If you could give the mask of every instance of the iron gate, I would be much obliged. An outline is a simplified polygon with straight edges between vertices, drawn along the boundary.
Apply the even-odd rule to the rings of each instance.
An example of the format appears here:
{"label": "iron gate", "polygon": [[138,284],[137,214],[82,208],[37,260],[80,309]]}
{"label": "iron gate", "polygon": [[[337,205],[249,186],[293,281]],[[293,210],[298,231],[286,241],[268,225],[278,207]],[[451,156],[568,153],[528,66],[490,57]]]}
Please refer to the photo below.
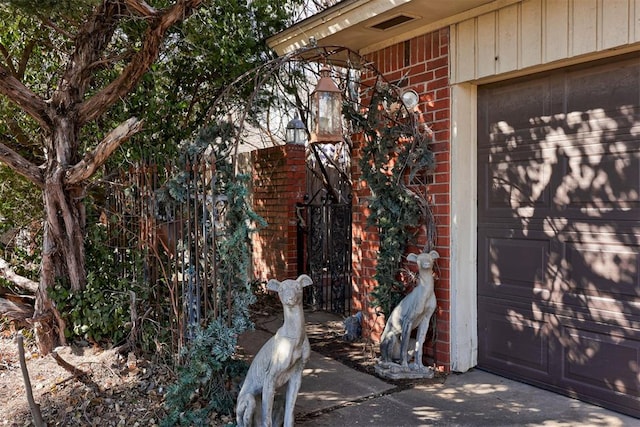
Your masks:
{"label": "iron gate", "polygon": [[313,281],[313,285],[306,295],[306,303],[315,310],[328,311],[346,316],[350,315],[351,301],[351,222],[352,215],[351,203],[332,203],[329,198],[324,198],[320,204],[306,204],[308,221],[307,258],[307,271]]}

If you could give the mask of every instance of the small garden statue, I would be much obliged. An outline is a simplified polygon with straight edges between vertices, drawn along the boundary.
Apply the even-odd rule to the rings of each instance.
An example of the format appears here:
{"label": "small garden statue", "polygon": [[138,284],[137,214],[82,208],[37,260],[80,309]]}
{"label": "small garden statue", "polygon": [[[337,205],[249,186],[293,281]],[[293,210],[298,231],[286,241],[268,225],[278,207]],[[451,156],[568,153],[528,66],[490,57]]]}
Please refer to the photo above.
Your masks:
{"label": "small garden statue", "polygon": [[348,342],[352,342],[358,340],[362,335],[362,318],[363,316],[361,311],[358,311],[356,314],[348,317],[344,320],[345,334],[343,335],[343,339]]}
{"label": "small garden statue", "polygon": [[[437,306],[434,290],[433,268],[434,260],[440,257],[436,250],[427,253],[415,254],[408,254],[407,260],[417,263],[419,270],[418,284],[393,310],[386,323],[381,339],[380,347],[381,357],[376,367],[376,371],[380,376],[393,379],[420,378],[433,378],[434,374],[432,369],[423,365],[422,360],[423,345],[430,323],[431,318]],[[409,351],[411,333],[416,327],[417,329],[412,365],[408,363],[410,356]]]}
{"label": "small garden statue", "polygon": [[[310,345],[306,334],[304,314],[302,304],[303,288],[313,283],[309,276],[302,274],[296,280],[288,279],[281,282],[274,279],[268,280],[267,289],[278,293],[284,310],[284,322],[274,335],[260,349],[253,360],[238,396],[236,411],[236,422],[239,427],[283,425],[289,427],[294,426],[294,408],[301,382],[303,369],[310,355]],[[275,393],[281,388],[285,393],[284,401],[277,399],[274,406]],[[282,410],[284,406],[284,415],[282,418]]]}

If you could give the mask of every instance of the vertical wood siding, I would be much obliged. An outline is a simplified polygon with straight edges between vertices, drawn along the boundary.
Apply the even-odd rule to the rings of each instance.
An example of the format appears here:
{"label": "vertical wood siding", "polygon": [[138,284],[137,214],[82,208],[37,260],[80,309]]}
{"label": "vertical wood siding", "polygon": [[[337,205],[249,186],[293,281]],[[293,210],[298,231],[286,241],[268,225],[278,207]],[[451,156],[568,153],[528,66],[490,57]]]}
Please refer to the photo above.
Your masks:
{"label": "vertical wood siding", "polygon": [[485,78],[500,74],[513,72],[552,63],[565,61],[583,55],[606,52],[613,49],[640,49],[640,0],[526,0],[452,25],[452,50],[451,79],[453,84]]}

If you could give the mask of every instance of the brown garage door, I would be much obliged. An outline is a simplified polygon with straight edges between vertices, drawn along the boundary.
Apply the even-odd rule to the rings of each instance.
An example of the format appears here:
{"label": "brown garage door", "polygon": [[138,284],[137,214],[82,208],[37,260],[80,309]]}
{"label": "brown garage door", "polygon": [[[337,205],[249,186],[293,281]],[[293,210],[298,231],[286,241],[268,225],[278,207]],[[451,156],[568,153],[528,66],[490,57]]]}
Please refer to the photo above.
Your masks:
{"label": "brown garage door", "polygon": [[632,415],[640,416],[640,60],[637,56],[607,63],[599,63],[528,78],[480,87],[478,97],[478,303],[479,366],[496,373],[566,394]]}

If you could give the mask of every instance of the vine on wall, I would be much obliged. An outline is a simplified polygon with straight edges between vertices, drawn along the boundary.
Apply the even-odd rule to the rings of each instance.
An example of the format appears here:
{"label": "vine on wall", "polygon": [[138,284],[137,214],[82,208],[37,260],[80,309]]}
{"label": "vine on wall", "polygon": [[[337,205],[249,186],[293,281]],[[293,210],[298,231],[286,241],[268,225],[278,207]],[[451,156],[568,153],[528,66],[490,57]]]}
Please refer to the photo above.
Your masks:
{"label": "vine on wall", "polygon": [[[425,226],[427,230],[433,229],[428,223],[432,217],[427,201],[407,185],[416,175],[433,170],[435,163],[434,153],[428,148],[431,139],[429,131],[420,128],[416,115],[406,109],[393,87],[385,83],[378,82],[372,92],[369,106],[364,112],[360,112],[350,104],[345,104],[343,112],[351,124],[354,132],[359,132],[363,139],[362,154],[359,164],[363,178],[372,193],[367,202],[370,212],[366,225],[377,227],[379,234],[379,247],[375,277],[377,285],[371,294],[373,305],[388,316],[405,294],[405,288],[399,277],[402,258],[408,246],[415,239],[418,228]],[[432,239],[431,233],[427,233],[427,240]],[[428,240],[427,245],[433,244]]]}

